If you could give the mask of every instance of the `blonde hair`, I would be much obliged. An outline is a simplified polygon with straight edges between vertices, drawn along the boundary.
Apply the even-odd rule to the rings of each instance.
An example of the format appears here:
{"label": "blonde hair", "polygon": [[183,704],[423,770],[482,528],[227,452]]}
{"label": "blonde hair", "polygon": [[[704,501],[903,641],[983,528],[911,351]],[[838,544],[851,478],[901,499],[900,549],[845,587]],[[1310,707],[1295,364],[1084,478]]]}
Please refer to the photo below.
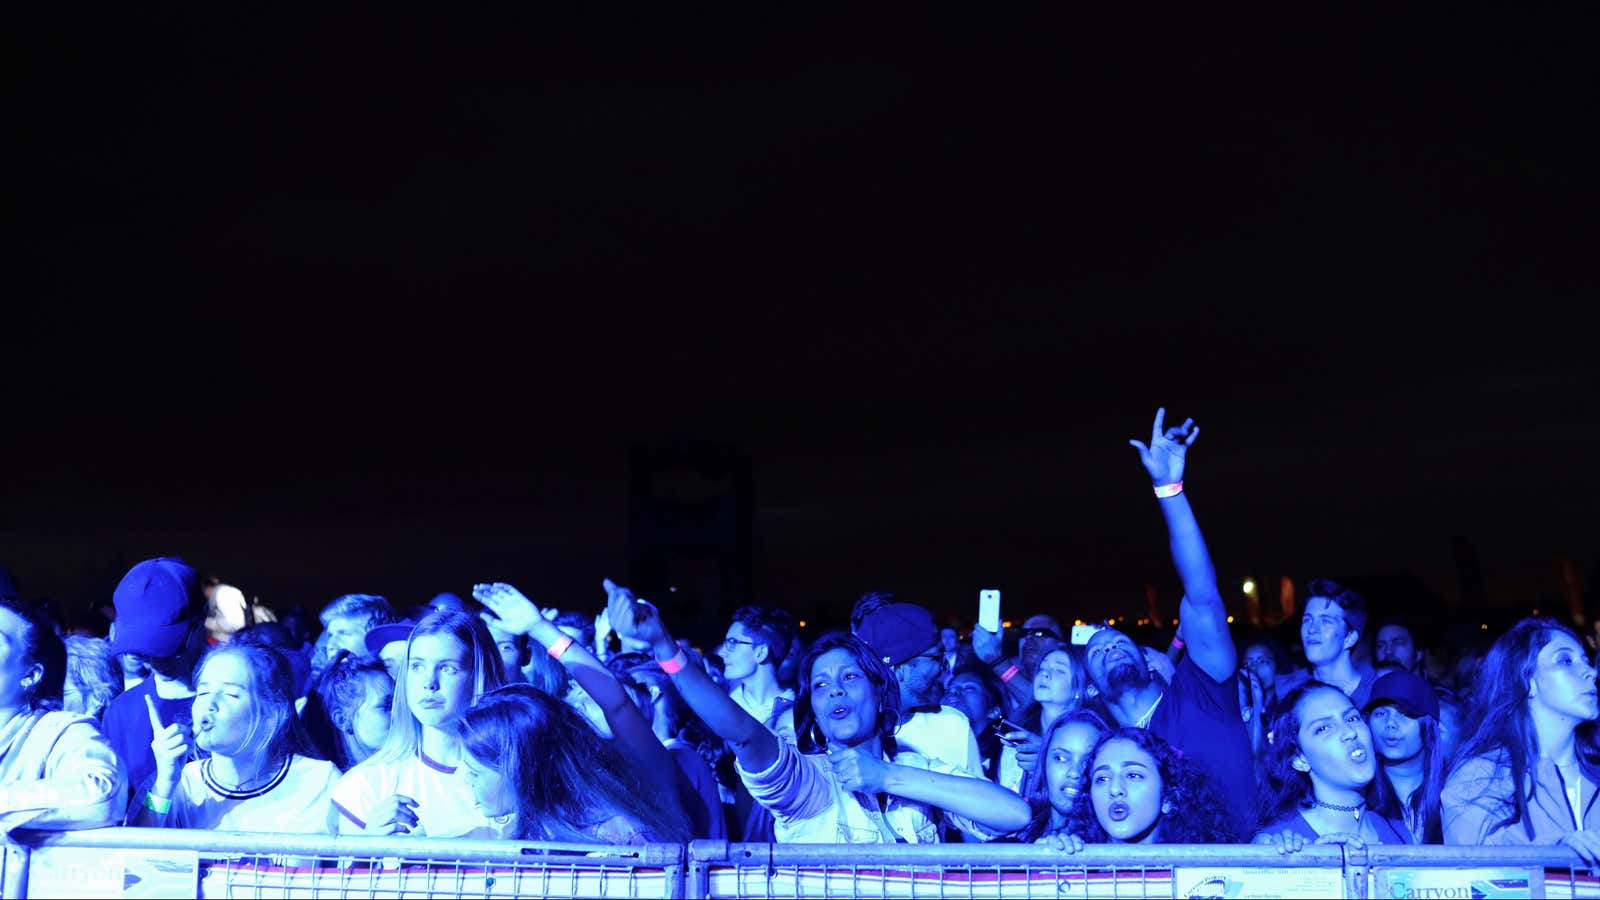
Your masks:
{"label": "blonde hair", "polygon": [[[469,705],[487,692],[503,686],[506,682],[503,663],[493,639],[485,624],[475,615],[457,611],[440,610],[428,614],[416,624],[407,640],[406,663],[395,683],[394,696],[390,712],[390,729],[384,744],[367,760],[361,764],[402,761],[415,757],[420,747],[423,727],[410,710],[407,684],[412,645],[417,637],[429,634],[447,634],[457,639],[470,653],[473,687]],[[454,729],[444,728],[445,733],[457,739]]]}

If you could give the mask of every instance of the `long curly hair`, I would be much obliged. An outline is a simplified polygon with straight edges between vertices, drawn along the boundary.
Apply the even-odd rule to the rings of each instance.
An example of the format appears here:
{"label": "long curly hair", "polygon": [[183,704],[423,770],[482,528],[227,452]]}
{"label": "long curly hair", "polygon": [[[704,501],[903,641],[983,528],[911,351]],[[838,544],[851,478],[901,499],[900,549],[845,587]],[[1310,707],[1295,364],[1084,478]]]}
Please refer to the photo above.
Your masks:
{"label": "long curly hair", "polygon": [[[1018,792],[1031,806],[1032,818],[1029,824],[1019,835],[1020,840],[1032,842],[1045,835],[1059,832],[1065,826],[1065,818],[1058,813],[1050,801],[1045,759],[1054,737],[1059,730],[1071,724],[1086,724],[1097,731],[1096,745],[1113,731],[1111,727],[1097,712],[1086,709],[1075,709],[1062,715],[1048,725],[1041,738],[1041,751],[1034,767],[1023,776]],[[1081,790],[1079,795],[1086,794],[1087,790]]]}
{"label": "long curly hair", "polygon": [[1305,682],[1282,696],[1274,707],[1267,733],[1263,764],[1266,781],[1258,805],[1260,824],[1268,824],[1293,811],[1309,808],[1312,804],[1313,790],[1310,774],[1294,769],[1292,762],[1299,753],[1300,707],[1308,696],[1319,691],[1333,691],[1346,698],[1341,688],[1315,679]]}
{"label": "long curly hair", "polygon": [[625,757],[611,741],[601,737],[574,708],[531,685],[514,683],[486,693],[460,719],[457,727],[465,748],[482,766],[495,769],[506,781],[506,789],[517,799],[516,839],[585,842],[595,840],[586,830],[619,815],[635,821],[653,841],[678,842],[690,839],[687,821],[673,793],[655,791],[638,776],[636,765]]}
{"label": "long curly hair", "polygon": [[[1169,844],[1234,843],[1240,840],[1235,822],[1213,780],[1192,761],[1179,754],[1163,738],[1144,728],[1124,727],[1101,736],[1091,757],[1090,772],[1107,742],[1126,739],[1155,760],[1162,786],[1161,799],[1166,812],[1160,816],[1156,843]],[[1105,843],[1112,840],[1095,813],[1091,787],[1079,794],[1066,820],[1066,829],[1090,843]]]}
{"label": "long curly hair", "polygon": [[831,631],[820,636],[801,659],[797,672],[799,682],[793,711],[798,747],[804,754],[826,752],[827,742],[818,727],[811,696],[811,674],[816,659],[828,651],[841,648],[850,653],[874,689],[877,704],[876,733],[880,736],[885,756],[892,759],[897,751],[893,735],[901,720],[900,693],[897,679],[893,671],[856,636],[842,631]]}
{"label": "long curly hair", "polygon": [[[1509,770],[1513,786],[1526,786],[1526,791],[1513,789],[1512,796],[1500,798],[1511,808],[1509,814],[1490,828],[1493,832],[1521,822],[1529,840],[1534,840],[1534,830],[1527,808],[1534,795],[1535,781],[1531,772],[1542,751],[1527,702],[1541,649],[1559,634],[1570,636],[1582,649],[1583,643],[1571,629],[1549,618],[1524,618],[1493,642],[1479,669],[1476,692],[1471,704],[1483,718],[1457,752],[1454,769],[1477,757],[1486,757],[1499,768]],[[1595,722],[1581,723],[1575,734],[1576,749],[1586,768],[1600,766],[1600,743],[1596,740]]]}

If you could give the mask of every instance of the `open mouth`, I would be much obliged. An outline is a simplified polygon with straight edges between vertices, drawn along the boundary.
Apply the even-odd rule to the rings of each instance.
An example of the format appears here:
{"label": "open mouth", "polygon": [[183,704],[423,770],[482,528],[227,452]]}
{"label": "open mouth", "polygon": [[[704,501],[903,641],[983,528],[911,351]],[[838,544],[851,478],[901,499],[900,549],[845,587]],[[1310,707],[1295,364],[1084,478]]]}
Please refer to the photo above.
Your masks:
{"label": "open mouth", "polygon": [[215,724],[214,720],[208,717],[204,717],[194,723],[194,727],[197,732],[202,731],[209,731]]}
{"label": "open mouth", "polygon": [[830,710],[828,714],[830,719],[837,720],[841,720],[849,716],[851,712],[850,708],[846,706],[836,706]]}
{"label": "open mouth", "polygon": [[1126,820],[1131,812],[1130,807],[1125,802],[1117,801],[1111,804],[1107,809],[1107,815],[1111,820],[1119,822]]}
{"label": "open mouth", "polygon": [[1358,746],[1349,751],[1349,758],[1356,762],[1364,762],[1368,757],[1368,752],[1365,747]]}

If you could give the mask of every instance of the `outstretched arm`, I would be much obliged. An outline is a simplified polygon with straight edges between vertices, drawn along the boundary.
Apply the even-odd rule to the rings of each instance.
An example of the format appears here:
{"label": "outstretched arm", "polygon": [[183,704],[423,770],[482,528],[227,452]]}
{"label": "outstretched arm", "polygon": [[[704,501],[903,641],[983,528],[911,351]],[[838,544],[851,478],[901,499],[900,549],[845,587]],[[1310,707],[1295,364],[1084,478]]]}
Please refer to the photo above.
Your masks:
{"label": "outstretched arm", "polygon": [[696,664],[685,664],[681,649],[667,631],[657,609],[647,601],[636,599],[631,591],[606,579],[604,584],[609,596],[608,617],[618,636],[648,643],[656,660],[668,673],[681,696],[713,732],[724,740],[747,772],[761,772],[771,767],[779,752],[779,738],[735,702]]}
{"label": "outstretched arm", "polygon": [[842,789],[869,795],[885,792],[943,809],[997,835],[1016,831],[1026,826],[1032,817],[1028,802],[1013,792],[984,778],[951,774],[884,761],[872,753],[857,747],[829,751],[829,762]]}
{"label": "outstretched arm", "polygon": [[508,583],[475,584],[472,594],[504,627],[527,635],[540,646],[535,652],[544,652],[564,641],[568,643],[558,660],[600,708],[617,742],[627,749],[629,758],[637,761],[641,772],[669,791],[676,790],[674,778],[675,764],[651,726],[615,677],[586,647],[567,638],[551,621],[555,613],[543,614],[530,599]]}
{"label": "outstretched arm", "polygon": [[1180,604],[1180,618],[1185,651],[1199,667],[1219,683],[1233,675],[1237,667],[1237,654],[1227,628],[1225,606],[1218,586],[1211,557],[1182,485],[1186,454],[1200,433],[1192,418],[1177,426],[1163,429],[1165,410],[1161,407],[1155,415],[1150,443],[1130,440],[1152,480],[1167,526],[1172,557],[1185,592]]}

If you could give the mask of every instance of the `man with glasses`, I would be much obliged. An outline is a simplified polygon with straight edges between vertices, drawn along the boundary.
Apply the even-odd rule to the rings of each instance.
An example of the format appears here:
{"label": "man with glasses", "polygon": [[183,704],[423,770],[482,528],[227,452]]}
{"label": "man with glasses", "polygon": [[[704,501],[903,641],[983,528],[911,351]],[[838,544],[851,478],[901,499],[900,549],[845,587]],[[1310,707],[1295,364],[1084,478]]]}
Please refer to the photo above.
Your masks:
{"label": "man with glasses", "polygon": [[752,716],[776,731],[776,718],[794,704],[795,691],[782,688],[777,677],[778,668],[790,649],[794,628],[791,616],[783,609],[761,606],[744,606],[737,610],[716,653],[722,659],[730,698]]}
{"label": "man with glasses", "polygon": [[977,625],[973,632],[973,651],[979,660],[989,665],[1005,686],[1010,695],[1013,707],[1020,708],[1033,701],[1033,679],[1040,661],[1051,652],[1067,644],[1061,625],[1052,617],[1046,614],[1035,614],[1025,621],[1019,638],[1017,655],[1014,659],[1002,656],[1002,637]]}
{"label": "man with glasses", "polygon": [[929,610],[917,604],[893,602],[875,608],[863,617],[856,635],[893,669],[900,689],[901,722],[894,736],[901,750],[910,750],[968,771],[976,777],[984,777],[977,742],[965,713],[955,707],[942,705],[945,661],[937,627]]}
{"label": "man with glasses", "polygon": [[116,615],[112,624],[111,653],[136,655],[149,663],[152,676],[114,699],[104,712],[103,730],[115,753],[126,765],[130,790],[139,791],[156,771],[151,745],[154,735],[146,699],[150,700],[164,727],[178,722],[185,729],[191,727],[193,688],[192,673],[208,644],[204,621],[207,603],[196,570],[175,556],[144,560],[131,568],[114,589],[112,600]]}

